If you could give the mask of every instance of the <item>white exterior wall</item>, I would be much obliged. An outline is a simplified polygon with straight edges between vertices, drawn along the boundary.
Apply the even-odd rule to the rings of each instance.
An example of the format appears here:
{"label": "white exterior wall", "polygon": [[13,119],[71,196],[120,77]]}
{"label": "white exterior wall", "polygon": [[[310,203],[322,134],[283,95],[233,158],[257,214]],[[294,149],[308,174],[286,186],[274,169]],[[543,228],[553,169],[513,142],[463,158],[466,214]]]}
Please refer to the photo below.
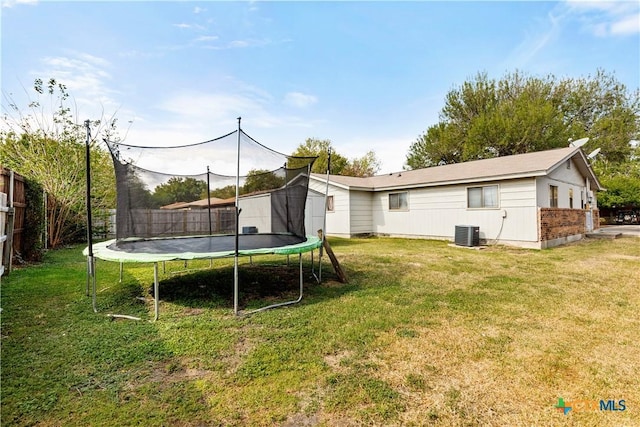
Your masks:
{"label": "white exterior wall", "polygon": [[373,225],[372,202],[374,197],[372,192],[362,191],[351,191],[349,203],[350,209],[350,234],[373,234]]}
{"label": "white exterior wall", "polygon": [[[263,233],[271,233],[271,198],[269,193],[256,196],[240,198],[239,202],[239,206],[242,210],[239,223],[241,233],[243,226],[254,226],[258,228],[258,232]],[[305,207],[305,230],[307,235],[317,235],[317,230],[322,228],[324,219],[324,193],[320,194],[309,189]]]}
{"label": "white exterior wall", "polygon": [[[550,207],[550,185],[554,185],[558,187],[558,208],[570,208],[569,195],[571,189],[573,189],[573,208],[576,209],[586,208],[588,201],[586,182],[585,179],[575,165],[571,159],[571,167],[567,168],[566,163],[561,165],[554,170],[547,176],[537,178],[537,202],[539,207]],[[597,205],[595,192],[594,194],[591,207],[596,209]]]}
{"label": "white exterior wall", "polygon": [[251,197],[243,197],[238,200],[239,207],[242,211],[239,217],[239,229],[242,233],[242,227],[247,226],[253,226],[257,227],[259,233],[271,233],[271,198],[269,193]]}
{"label": "white exterior wall", "polygon": [[[472,225],[479,226],[480,238],[492,242],[496,240],[505,243],[513,242],[526,245],[528,241],[532,245],[538,240],[536,194],[535,180],[531,178],[493,183],[466,185],[455,185],[408,190],[408,211],[389,211],[388,196],[390,192],[377,192],[372,200],[374,232],[381,235],[454,239],[456,225]],[[499,207],[490,209],[467,209],[467,188],[477,186],[498,184],[499,200]],[[506,218],[502,217],[506,211]]]}
{"label": "white exterior wall", "polygon": [[305,208],[305,228],[306,234],[315,236],[317,235],[317,231],[323,228],[324,216],[324,205],[325,207],[324,195],[310,189],[308,192]]}
{"label": "white exterior wall", "polygon": [[[327,213],[327,235],[346,237],[351,237],[350,220],[350,199],[348,190],[335,186],[330,183],[328,194],[330,196],[334,196],[334,211]],[[324,195],[326,190],[326,182],[320,182],[313,179],[309,181],[309,189],[320,193]]]}

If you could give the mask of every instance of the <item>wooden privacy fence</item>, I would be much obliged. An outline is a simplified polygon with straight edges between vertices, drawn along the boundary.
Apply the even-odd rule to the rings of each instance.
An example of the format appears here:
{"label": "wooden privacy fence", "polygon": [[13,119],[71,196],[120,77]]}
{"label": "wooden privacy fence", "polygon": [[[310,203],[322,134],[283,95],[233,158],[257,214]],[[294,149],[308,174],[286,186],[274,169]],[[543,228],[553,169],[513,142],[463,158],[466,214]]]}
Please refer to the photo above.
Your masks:
{"label": "wooden privacy fence", "polygon": [[[207,209],[189,210],[143,209],[134,209],[130,211],[130,217],[133,224],[137,224],[136,235],[140,237],[169,236],[179,236],[208,234],[210,229],[209,226],[209,213]],[[235,229],[235,211],[228,208],[211,208],[211,232],[215,234],[220,234],[233,233]]]}
{"label": "wooden privacy fence", "polygon": [[4,193],[7,195],[6,204],[7,210],[4,217],[1,222],[4,227],[5,241],[1,244],[4,247],[1,260],[6,273],[10,272],[12,256],[13,252],[21,253],[23,246],[23,236],[26,208],[25,181],[22,176],[3,167],[0,170],[0,193]]}
{"label": "wooden privacy fence", "polygon": [[5,224],[6,224],[9,211],[9,207],[7,205],[7,195],[4,193],[0,193],[0,278],[4,273],[5,269],[4,262],[4,247],[7,240],[7,236],[5,230]]}

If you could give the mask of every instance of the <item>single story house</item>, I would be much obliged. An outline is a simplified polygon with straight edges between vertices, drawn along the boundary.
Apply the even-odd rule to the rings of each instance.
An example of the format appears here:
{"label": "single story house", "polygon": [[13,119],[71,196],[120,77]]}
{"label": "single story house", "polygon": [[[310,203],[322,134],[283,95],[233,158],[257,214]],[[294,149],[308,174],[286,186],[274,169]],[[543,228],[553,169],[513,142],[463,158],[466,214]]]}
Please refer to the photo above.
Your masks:
{"label": "single story house", "polygon": [[[580,239],[588,232],[599,227],[596,193],[603,189],[589,164],[589,160],[580,147],[568,147],[524,154],[500,157],[381,175],[365,178],[330,175],[327,205],[326,231],[328,235],[347,237],[370,235],[454,240],[457,225],[479,226],[480,243],[505,244],[528,248],[547,248]],[[326,175],[312,174],[309,186],[311,194],[324,194],[327,183]]]}

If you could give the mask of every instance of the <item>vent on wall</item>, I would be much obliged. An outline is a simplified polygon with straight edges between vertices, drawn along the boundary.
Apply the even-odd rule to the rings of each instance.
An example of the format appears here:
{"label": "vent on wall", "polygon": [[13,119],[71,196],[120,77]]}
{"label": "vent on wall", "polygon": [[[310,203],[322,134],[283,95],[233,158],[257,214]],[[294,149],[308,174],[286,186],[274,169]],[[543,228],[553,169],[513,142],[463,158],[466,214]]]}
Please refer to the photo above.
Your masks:
{"label": "vent on wall", "polygon": [[454,241],[456,245],[463,246],[479,246],[479,226],[463,225],[455,225],[455,236]]}

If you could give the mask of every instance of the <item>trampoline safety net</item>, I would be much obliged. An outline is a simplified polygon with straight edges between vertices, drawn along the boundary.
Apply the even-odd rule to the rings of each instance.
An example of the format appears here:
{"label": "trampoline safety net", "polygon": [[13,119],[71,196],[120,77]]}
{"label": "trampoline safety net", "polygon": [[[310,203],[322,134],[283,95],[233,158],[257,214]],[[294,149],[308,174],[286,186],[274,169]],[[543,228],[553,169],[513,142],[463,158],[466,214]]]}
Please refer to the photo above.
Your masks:
{"label": "trampoline safety net", "polygon": [[[243,233],[283,233],[305,238],[305,208],[310,170],[316,157],[292,157],[273,150],[261,144],[239,129],[218,138],[195,144],[164,147],[149,147],[106,141],[113,159],[117,183],[116,243],[123,239],[168,238],[182,236],[213,235]],[[236,200],[236,183],[239,196]]]}

